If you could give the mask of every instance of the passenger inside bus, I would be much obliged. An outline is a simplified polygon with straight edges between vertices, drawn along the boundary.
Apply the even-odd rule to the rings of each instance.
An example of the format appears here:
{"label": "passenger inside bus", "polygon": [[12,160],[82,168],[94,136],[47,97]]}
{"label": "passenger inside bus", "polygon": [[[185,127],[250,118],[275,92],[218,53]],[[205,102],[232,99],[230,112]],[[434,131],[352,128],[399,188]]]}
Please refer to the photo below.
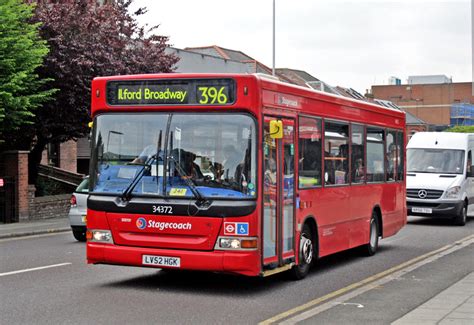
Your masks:
{"label": "passenger inside bus", "polygon": [[274,158],[270,157],[265,160],[265,170],[264,179],[265,185],[269,186],[277,184],[276,183],[276,162]]}
{"label": "passenger inside bus", "polygon": [[221,178],[228,179],[226,180],[233,179],[237,179],[236,174],[237,174],[237,170],[239,166],[243,161],[243,155],[237,151],[233,145],[226,145],[223,150],[224,158],[222,165],[222,174]]}
{"label": "passenger inside bus", "polygon": [[387,180],[393,180],[395,179],[395,175],[397,159],[397,149],[396,145],[392,143],[392,144],[389,145],[389,151],[387,155]]}
{"label": "passenger inside bus", "polygon": [[[182,149],[175,149],[171,151],[172,163],[177,163],[180,165],[175,167],[175,176],[187,177],[195,179],[200,179],[205,178],[198,164],[194,162],[197,156],[192,152],[186,151]],[[179,166],[184,175],[181,175],[178,170]]]}
{"label": "passenger inside bus", "polygon": [[365,179],[365,172],[362,158],[358,158],[355,163],[354,173],[353,178],[354,176],[354,182],[359,183],[359,182],[363,182]]}
{"label": "passenger inside bus", "polygon": [[130,163],[137,164],[142,164],[144,163],[150,158],[157,153],[157,149],[156,145],[151,144],[147,146],[143,149],[143,151]]}
{"label": "passenger inside bus", "polygon": [[162,131],[159,131],[154,135],[146,138],[152,142],[150,144],[145,147],[142,151],[131,163],[134,164],[144,164],[149,159],[154,156],[158,158],[157,151],[160,150],[160,144],[162,141]]}

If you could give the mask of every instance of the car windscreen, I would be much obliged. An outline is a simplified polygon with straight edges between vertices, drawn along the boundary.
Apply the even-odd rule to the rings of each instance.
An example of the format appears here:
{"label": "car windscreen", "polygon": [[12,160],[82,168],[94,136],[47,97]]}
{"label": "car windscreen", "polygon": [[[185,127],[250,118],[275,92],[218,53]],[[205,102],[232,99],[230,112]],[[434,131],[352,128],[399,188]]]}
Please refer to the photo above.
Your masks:
{"label": "car windscreen", "polygon": [[82,193],[88,193],[89,189],[89,179],[87,178],[85,178],[79,185],[76,189],[75,192]]}

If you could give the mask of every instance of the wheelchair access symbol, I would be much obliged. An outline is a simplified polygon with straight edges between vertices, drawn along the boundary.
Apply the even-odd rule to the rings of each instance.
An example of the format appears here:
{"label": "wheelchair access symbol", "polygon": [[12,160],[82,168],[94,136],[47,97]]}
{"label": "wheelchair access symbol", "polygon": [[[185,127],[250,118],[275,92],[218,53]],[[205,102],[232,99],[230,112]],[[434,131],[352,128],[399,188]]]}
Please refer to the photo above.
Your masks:
{"label": "wheelchair access symbol", "polygon": [[246,222],[225,222],[224,225],[224,235],[233,235],[248,236],[249,234],[249,224]]}

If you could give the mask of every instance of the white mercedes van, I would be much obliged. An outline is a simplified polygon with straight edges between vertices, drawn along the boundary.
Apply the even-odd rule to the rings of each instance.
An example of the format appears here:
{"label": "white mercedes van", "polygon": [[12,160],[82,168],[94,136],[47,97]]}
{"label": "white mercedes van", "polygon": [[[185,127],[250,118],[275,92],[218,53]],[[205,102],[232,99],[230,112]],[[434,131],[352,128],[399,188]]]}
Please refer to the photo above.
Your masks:
{"label": "white mercedes van", "polygon": [[456,225],[465,225],[468,213],[474,208],[474,169],[472,159],[474,148],[474,133],[426,132],[420,132],[413,135],[407,146],[407,209],[408,215],[428,217],[451,217]]}

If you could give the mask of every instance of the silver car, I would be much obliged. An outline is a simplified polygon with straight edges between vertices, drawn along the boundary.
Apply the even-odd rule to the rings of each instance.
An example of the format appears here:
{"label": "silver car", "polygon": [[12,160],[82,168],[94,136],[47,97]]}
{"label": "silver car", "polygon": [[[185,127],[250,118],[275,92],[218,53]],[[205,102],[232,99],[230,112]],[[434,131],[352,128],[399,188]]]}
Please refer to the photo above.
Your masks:
{"label": "silver car", "polygon": [[71,206],[69,213],[69,219],[73,234],[76,240],[83,242],[86,241],[86,225],[87,203],[89,180],[88,176],[81,182],[72,195],[70,200]]}

